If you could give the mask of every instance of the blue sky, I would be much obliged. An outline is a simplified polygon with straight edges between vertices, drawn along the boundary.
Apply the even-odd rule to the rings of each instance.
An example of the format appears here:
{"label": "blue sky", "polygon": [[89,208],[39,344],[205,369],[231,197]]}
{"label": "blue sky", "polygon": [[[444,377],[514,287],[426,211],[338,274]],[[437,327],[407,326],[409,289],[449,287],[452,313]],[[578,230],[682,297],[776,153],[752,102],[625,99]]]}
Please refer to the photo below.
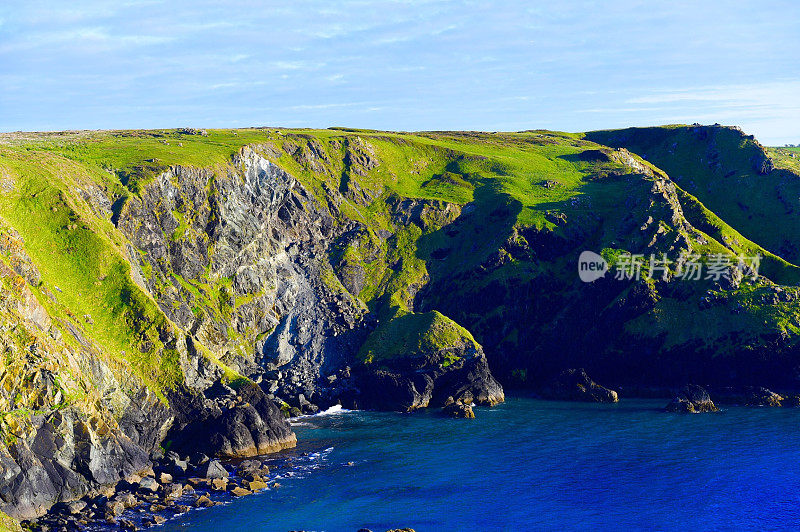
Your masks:
{"label": "blue sky", "polygon": [[335,125],[396,130],[447,129],[512,130],[546,128],[572,131],[681,122],[738,124],[767,144],[800,143],[800,3],[793,1],[717,1],[695,2],[596,1],[305,0],[208,2],[201,0],[35,1],[4,0],[0,6],[0,121],[1,131],[118,128],[288,126],[326,127]]}

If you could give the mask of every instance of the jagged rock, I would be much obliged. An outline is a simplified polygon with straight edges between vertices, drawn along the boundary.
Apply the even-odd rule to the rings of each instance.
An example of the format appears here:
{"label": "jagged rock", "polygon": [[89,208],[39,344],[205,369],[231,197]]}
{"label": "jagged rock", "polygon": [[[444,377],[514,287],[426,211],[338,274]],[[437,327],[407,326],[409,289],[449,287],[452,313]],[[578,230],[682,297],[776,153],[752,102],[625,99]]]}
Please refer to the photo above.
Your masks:
{"label": "jagged rock", "polygon": [[210,489],[217,491],[226,491],[228,487],[229,482],[227,478],[214,478],[210,480]]}
{"label": "jagged rock", "polygon": [[209,497],[205,495],[201,495],[195,500],[194,505],[196,507],[201,507],[206,508],[216,505]]}
{"label": "jagged rock", "polygon": [[163,496],[164,500],[173,500],[179,498],[183,493],[183,488],[181,484],[169,484],[163,487]]}
{"label": "jagged rock", "polygon": [[475,415],[471,406],[458,402],[454,402],[447,405],[443,408],[443,412],[445,416],[456,418],[475,418]]}
{"label": "jagged rock", "polygon": [[177,476],[185,475],[187,471],[189,465],[188,460],[181,459],[181,457],[176,453],[172,451],[166,454],[165,461],[170,472],[169,474]]}
{"label": "jagged rock", "polygon": [[429,406],[443,406],[449,396],[467,404],[494,405],[504,400],[503,389],[491,374],[481,346],[462,327],[436,311],[422,314],[408,314],[395,318],[372,334],[362,349],[369,359],[374,358],[354,371],[356,390],[345,398],[358,408],[408,411]]}
{"label": "jagged rock", "polygon": [[161,488],[155,478],[147,476],[141,479],[138,485],[138,488],[140,491],[154,493],[156,492]]}
{"label": "jagged rock", "polygon": [[211,460],[203,467],[202,472],[203,476],[208,479],[226,479],[230,476],[228,471],[224,467],[218,460]]}
{"label": "jagged rock", "polygon": [[131,508],[137,506],[140,502],[135,495],[129,492],[119,492],[115,494],[112,500],[116,502],[121,502],[125,508]]}
{"label": "jagged rock", "polygon": [[254,492],[262,490],[267,488],[268,484],[266,482],[259,480],[251,480],[249,481],[245,481],[248,489]]}
{"label": "jagged rock", "polygon": [[66,512],[72,515],[77,515],[81,513],[87,507],[87,503],[82,500],[79,500],[70,502],[66,506]]}
{"label": "jagged rock", "polygon": [[125,506],[122,502],[118,501],[108,501],[105,506],[105,511],[106,515],[109,515],[113,517],[117,517],[121,515],[125,510]]}
{"label": "jagged rock", "polygon": [[237,487],[232,490],[231,489],[231,494],[237,497],[245,496],[247,495],[251,495],[252,491],[245,489],[241,487]]}
{"label": "jagged rock", "polygon": [[541,396],[547,399],[571,401],[600,402],[618,402],[618,396],[617,392],[604,387],[596,383],[588,376],[583,368],[577,369],[569,369],[562,372],[553,380],[549,386],[542,391]]}
{"label": "jagged rock", "polygon": [[708,393],[704,388],[696,385],[688,385],[683,388],[669,404],[665,407],[665,411],[679,413],[692,413],[717,412],[719,409],[715,406]]}
{"label": "jagged rock", "polygon": [[753,406],[760,406],[779,407],[783,405],[784,397],[766,388],[749,386],[742,387],[727,387],[714,389],[714,395],[720,404],[727,404]]}
{"label": "jagged rock", "polygon": [[173,442],[176,447],[190,451],[199,451],[209,455],[236,458],[261,455],[296,445],[296,437],[278,409],[256,384],[245,383],[238,391],[236,396],[238,402],[225,406],[214,403],[208,404],[209,400],[197,395],[182,404],[177,399],[176,404],[181,413],[176,420]]}

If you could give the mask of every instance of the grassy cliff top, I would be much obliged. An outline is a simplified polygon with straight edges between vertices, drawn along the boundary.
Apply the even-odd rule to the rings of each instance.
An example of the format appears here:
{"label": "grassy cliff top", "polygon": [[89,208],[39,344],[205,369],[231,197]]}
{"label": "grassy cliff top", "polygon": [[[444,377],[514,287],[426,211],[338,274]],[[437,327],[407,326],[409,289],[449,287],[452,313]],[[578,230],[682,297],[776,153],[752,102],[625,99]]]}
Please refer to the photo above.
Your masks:
{"label": "grassy cliff top", "polygon": [[[688,220],[707,236],[706,249],[764,254],[775,280],[794,282],[798,276],[793,262],[800,252],[785,242],[800,236],[800,226],[788,200],[800,197],[800,185],[787,174],[765,187],[768,177],[759,173],[765,151],[756,141],[733,128],[674,126],[574,134],[539,130],[511,133],[457,132],[388,132],[336,128],[320,130],[283,128],[122,131],[86,131],[0,134],[0,217],[22,235],[27,250],[41,272],[40,297],[57,317],[80,327],[110,356],[124,361],[155,390],[169,389],[181,380],[177,352],[163,343],[164,331],[175,330],[154,299],[131,279],[128,240],[115,226],[115,216],[159,174],[175,166],[205,167],[222,174],[232,170],[232,157],[248,145],[302,182],[326,206],[325,195],[336,189],[344,195],[340,216],[364,224],[368,239],[385,254],[386,261],[368,262],[355,245],[338,251],[338,260],[365,267],[366,283],[358,296],[386,319],[411,310],[411,287],[423,286],[433,267],[442,272],[470,271],[508,243],[518,229],[531,228],[556,235],[599,220],[611,228],[627,213],[621,206],[630,193],[643,194],[668,174],[678,185],[679,197]],[[421,219],[401,229],[392,226],[391,197],[443,202],[473,211],[468,230],[455,237],[440,229],[449,223],[440,210],[422,211]],[[455,325],[427,314],[397,322],[398,330],[379,328],[394,347],[412,340],[437,340],[416,329],[446,331],[454,338],[471,338]],[[536,274],[537,264],[500,256],[505,265],[489,281]],[[586,243],[601,248],[616,238],[607,228]],[[574,277],[571,264],[557,262],[551,269],[553,274]],[[791,150],[780,150],[779,166],[792,168]],[[396,232],[387,243],[374,235],[390,229]],[[775,237],[775,215],[782,230]],[[419,333],[397,336],[399,330]],[[715,138],[709,149],[708,134]]]}

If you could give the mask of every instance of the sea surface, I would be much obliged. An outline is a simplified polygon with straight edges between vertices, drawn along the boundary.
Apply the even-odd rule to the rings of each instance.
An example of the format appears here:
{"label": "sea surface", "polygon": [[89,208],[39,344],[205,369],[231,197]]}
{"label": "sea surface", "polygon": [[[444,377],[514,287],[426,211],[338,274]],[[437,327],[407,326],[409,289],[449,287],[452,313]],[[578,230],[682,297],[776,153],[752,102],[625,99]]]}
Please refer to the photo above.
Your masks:
{"label": "sea surface", "polygon": [[445,530],[536,530],[609,529],[688,530],[800,529],[800,409],[728,408],[717,414],[683,415],[660,412],[666,401],[624,400],[614,405],[552,402],[513,396],[496,408],[477,408],[475,420],[446,419],[434,412],[407,414],[344,411],[301,419],[295,425],[299,447],[273,458],[279,487],[169,521],[163,528],[169,531],[350,531],[365,527],[382,532],[393,527],[412,527],[419,532]]}

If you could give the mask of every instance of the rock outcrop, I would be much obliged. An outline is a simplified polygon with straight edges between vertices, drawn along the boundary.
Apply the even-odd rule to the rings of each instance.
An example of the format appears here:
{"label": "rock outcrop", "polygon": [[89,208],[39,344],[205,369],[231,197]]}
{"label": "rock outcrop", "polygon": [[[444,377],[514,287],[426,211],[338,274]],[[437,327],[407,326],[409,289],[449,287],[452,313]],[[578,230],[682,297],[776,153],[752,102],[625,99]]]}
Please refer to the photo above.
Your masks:
{"label": "rock outcrop", "polygon": [[719,410],[714,403],[708,393],[703,387],[696,385],[687,385],[679,391],[669,404],[665,408],[666,412],[681,413],[695,413],[716,412]]}
{"label": "rock outcrop", "polygon": [[594,382],[587,374],[583,367],[578,369],[569,369],[562,372],[551,382],[549,386],[542,390],[540,395],[546,399],[570,401],[595,402],[618,402],[618,396],[617,392],[604,387]]}
{"label": "rock outcrop", "polygon": [[755,386],[743,386],[741,387],[721,387],[713,389],[714,395],[720,404],[751,406],[779,407],[783,405],[785,397],[766,388]]}
{"label": "rock outcrop", "polygon": [[436,311],[423,314],[407,314],[394,318],[374,332],[363,346],[361,352],[368,362],[359,367],[354,374],[355,390],[344,397],[355,407],[372,409],[409,411],[420,408],[444,406],[448,399],[468,404],[494,405],[505,400],[502,388],[491,374],[484,352],[467,331]]}

